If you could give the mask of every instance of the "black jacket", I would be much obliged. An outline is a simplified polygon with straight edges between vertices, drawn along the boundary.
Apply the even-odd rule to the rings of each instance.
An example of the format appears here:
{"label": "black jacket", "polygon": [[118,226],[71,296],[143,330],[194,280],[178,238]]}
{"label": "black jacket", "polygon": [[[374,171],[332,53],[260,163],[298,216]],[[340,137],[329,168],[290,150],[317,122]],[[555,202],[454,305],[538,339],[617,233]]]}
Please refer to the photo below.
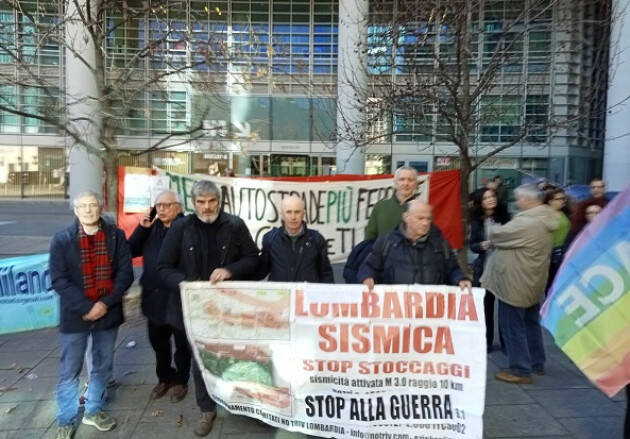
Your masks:
{"label": "black jacket", "polygon": [[[167,301],[168,299],[168,290],[164,288],[158,273],[158,260],[160,248],[169,229],[163,225],[164,224],[158,219],[148,228],[138,225],[130,237],[128,241],[131,253],[133,257],[143,256],[143,270],[140,282],[142,289],[142,297],[141,308],[144,315],[151,321],[156,324],[161,325],[165,323]],[[177,217],[184,217],[180,213]]]}
{"label": "black jacket", "polygon": [[[183,281],[189,281],[210,280],[201,278],[202,269],[201,265],[202,255],[201,245],[208,245],[200,239],[199,221],[194,213],[174,222],[165,238],[159,253],[158,264],[158,272],[165,287],[169,289],[166,322],[177,329],[184,330],[179,283]],[[219,263],[217,267],[209,267],[210,271],[220,267],[228,269],[232,275],[231,280],[244,280],[251,279],[256,273],[258,262],[258,250],[245,223],[238,217],[222,211],[217,219],[217,245],[220,250]]]}
{"label": "black jacket", "polygon": [[371,252],[360,267],[358,277],[361,282],[371,276],[377,284],[405,284],[458,285],[460,281],[466,278],[460,270],[457,260],[448,243],[438,228],[432,225],[430,229],[428,239],[424,242],[414,244],[406,238],[400,225],[392,232],[377,239]]}
{"label": "black jacket", "polygon": [[122,306],[123,296],[133,281],[133,272],[131,264],[131,255],[123,231],[101,219],[101,225],[106,235],[106,243],[108,255],[112,264],[113,288],[113,293],[100,299],[108,308],[107,314],[95,321],[84,321],[81,317],[90,311],[95,302],[85,296],[78,241],[78,219],[71,226],[56,233],[51,241],[49,267],[52,285],[60,298],[60,332],[67,333],[86,332],[92,330],[100,330],[109,329],[119,326],[124,320]]}
{"label": "black jacket", "polygon": [[478,217],[475,217],[470,219],[470,236],[469,245],[472,252],[473,252],[479,255],[473,262],[473,284],[478,287],[480,285],[479,281],[484,269],[486,260],[486,250],[481,249],[481,242],[486,241],[484,220]]}
{"label": "black jacket", "polygon": [[333,271],[327,253],[327,243],[324,237],[316,230],[308,229],[304,223],[302,234],[293,242],[283,227],[274,228],[263,236],[258,278],[263,278],[269,273],[269,281],[277,281],[288,282],[299,281],[329,283],[334,283]]}

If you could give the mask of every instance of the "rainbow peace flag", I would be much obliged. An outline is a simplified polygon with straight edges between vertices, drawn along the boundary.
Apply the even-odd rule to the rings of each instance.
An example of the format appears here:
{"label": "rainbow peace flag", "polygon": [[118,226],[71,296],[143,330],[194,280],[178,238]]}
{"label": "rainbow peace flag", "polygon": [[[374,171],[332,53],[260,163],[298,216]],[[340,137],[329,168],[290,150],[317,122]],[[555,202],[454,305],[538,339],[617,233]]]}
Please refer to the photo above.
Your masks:
{"label": "rainbow peace flag", "polygon": [[541,322],[552,334],[556,343],[593,383],[611,397],[630,382],[630,186],[614,198],[594,221],[588,225],[576,239],[567,253],[541,311],[542,318]]}

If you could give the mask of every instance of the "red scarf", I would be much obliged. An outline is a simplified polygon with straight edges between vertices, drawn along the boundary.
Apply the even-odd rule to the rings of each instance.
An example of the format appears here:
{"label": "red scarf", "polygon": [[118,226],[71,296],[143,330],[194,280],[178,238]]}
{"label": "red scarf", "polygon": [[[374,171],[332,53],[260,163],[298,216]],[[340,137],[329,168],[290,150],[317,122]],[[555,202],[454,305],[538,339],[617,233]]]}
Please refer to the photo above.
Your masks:
{"label": "red scarf", "polygon": [[113,289],[111,262],[107,252],[106,241],[106,235],[99,223],[99,228],[96,234],[91,236],[86,234],[80,222],[78,225],[78,242],[80,254],[80,259],[85,295],[95,303],[103,296],[110,295]]}

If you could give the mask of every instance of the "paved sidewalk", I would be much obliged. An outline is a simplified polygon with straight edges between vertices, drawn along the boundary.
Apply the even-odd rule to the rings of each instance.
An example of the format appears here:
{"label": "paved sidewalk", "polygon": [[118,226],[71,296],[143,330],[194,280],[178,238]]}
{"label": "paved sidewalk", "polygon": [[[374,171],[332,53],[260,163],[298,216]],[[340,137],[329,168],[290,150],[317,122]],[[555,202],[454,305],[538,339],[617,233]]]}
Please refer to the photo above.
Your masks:
{"label": "paved sidewalk", "polygon": [[[580,438],[599,439],[621,439],[625,401],[621,394],[611,400],[594,388],[555,346],[550,338],[546,337],[547,373],[544,377],[535,376],[534,384],[519,386],[497,382],[492,376],[505,363],[501,352],[493,352],[489,357],[485,416],[485,438],[556,439]],[[74,438],[149,438],[154,439],[195,437],[192,431],[198,416],[191,379],[189,393],[183,402],[171,404],[167,397],[157,401],[149,401],[149,393],[155,384],[154,357],[146,335],[146,323],[137,311],[137,300],[131,298],[126,309],[128,320],[120,329],[115,360],[115,374],[118,384],[113,394],[110,408],[119,421],[118,427],[110,433],[101,433],[90,427],[81,425]],[[58,330],[54,328],[11,335],[0,335],[0,439],[19,438],[52,438],[55,431],[55,388],[59,362],[58,343]],[[27,253],[48,251],[48,242],[54,231],[70,224],[73,218],[65,202],[14,203],[3,201],[0,205],[0,257]],[[210,438],[295,438],[304,436],[276,430],[249,418],[233,416],[221,410]],[[341,264],[334,264],[335,278],[341,279]],[[124,347],[131,340],[137,342],[134,348]]]}
{"label": "paved sidewalk", "polygon": [[[503,355],[497,351],[489,355],[484,438],[542,438],[566,439],[571,438],[620,439],[622,435],[622,420],[625,409],[625,400],[620,396],[610,400],[592,386],[560,351],[546,338],[546,347],[548,355],[547,374],[542,377],[536,376],[534,384],[519,386],[496,382],[492,376],[503,362]],[[113,393],[110,409],[120,423],[111,433],[100,433],[91,427],[80,425],[75,438],[154,438],[195,437],[192,431],[198,415],[192,385],[185,400],[177,404],[171,404],[167,397],[157,401],[150,401],[148,396],[155,382],[153,354],[146,335],[145,320],[132,308],[132,315],[120,329],[116,350],[115,375],[118,384]],[[52,438],[55,431],[55,386],[59,360],[57,328],[0,336],[0,439],[19,438]],[[275,430],[251,419],[231,415],[221,410],[210,438],[284,438],[305,436]],[[137,342],[133,348],[125,347],[130,340]]]}

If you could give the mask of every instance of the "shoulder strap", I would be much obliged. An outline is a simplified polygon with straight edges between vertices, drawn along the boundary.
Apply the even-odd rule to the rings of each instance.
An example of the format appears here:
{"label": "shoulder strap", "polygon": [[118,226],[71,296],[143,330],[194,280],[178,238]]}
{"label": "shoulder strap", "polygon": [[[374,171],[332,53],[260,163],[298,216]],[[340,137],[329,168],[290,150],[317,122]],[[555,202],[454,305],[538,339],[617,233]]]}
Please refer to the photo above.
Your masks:
{"label": "shoulder strap", "polygon": [[387,257],[390,249],[393,244],[394,239],[393,234],[393,232],[391,232],[386,237],[382,252],[383,260],[386,260]]}

